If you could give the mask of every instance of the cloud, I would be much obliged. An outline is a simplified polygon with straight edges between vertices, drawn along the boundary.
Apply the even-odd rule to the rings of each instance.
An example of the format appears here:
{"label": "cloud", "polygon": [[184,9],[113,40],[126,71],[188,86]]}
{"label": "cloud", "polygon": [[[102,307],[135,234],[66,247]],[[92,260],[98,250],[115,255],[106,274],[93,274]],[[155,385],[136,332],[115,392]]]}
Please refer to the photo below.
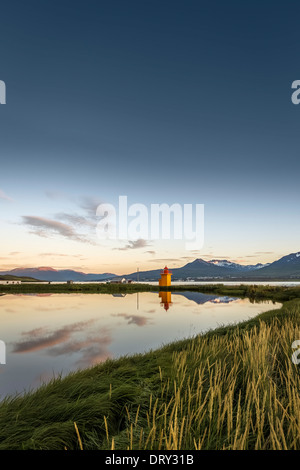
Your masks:
{"label": "cloud", "polygon": [[230,257],[229,255],[213,255],[211,254],[207,255],[203,254],[202,256],[201,254],[201,258],[207,257],[211,259],[223,260],[227,260],[231,258]]}
{"label": "cloud", "polygon": [[47,252],[45,253],[39,253],[39,256],[44,257],[48,256],[59,257],[68,257],[73,255],[62,254],[56,253]]}
{"label": "cloud", "polygon": [[13,202],[13,199],[7,195],[6,195],[4,191],[0,189],[0,200],[3,200],[9,202]]}
{"label": "cloud", "polygon": [[172,262],[178,262],[178,259],[176,258],[164,258],[160,259],[153,259],[148,261],[151,262],[157,262],[161,263]]}
{"label": "cloud", "polygon": [[98,206],[104,202],[99,199],[100,198],[96,198],[88,196],[84,196],[80,198],[79,202],[79,206],[87,212],[90,216],[95,216],[96,218],[96,211]]}
{"label": "cloud", "polygon": [[59,235],[72,240],[82,242],[88,242],[89,240],[85,237],[77,233],[74,228],[67,224],[58,221],[37,216],[22,216],[23,222],[24,224],[29,226],[34,229],[31,233],[35,234],[42,237],[48,237],[52,235]]}
{"label": "cloud", "polygon": [[124,251],[134,249],[145,248],[143,247],[149,246],[147,241],[143,239],[139,239],[134,241],[129,241],[127,245],[121,248],[114,248],[114,250]]}
{"label": "cloud", "polygon": [[71,198],[68,195],[61,191],[51,191],[47,190],[49,191],[45,191],[46,196],[50,199],[55,200],[69,199],[68,200]]}
{"label": "cloud", "polygon": [[65,221],[73,225],[84,227],[95,228],[96,224],[96,221],[94,220],[89,219],[83,216],[77,214],[59,213],[57,215],[56,213],[56,218],[60,220]]}
{"label": "cloud", "polygon": [[44,253],[39,253],[38,257],[39,256],[44,257],[48,256],[51,257],[67,257],[78,258],[82,257],[82,254],[66,254],[50,252],[46,252]]}

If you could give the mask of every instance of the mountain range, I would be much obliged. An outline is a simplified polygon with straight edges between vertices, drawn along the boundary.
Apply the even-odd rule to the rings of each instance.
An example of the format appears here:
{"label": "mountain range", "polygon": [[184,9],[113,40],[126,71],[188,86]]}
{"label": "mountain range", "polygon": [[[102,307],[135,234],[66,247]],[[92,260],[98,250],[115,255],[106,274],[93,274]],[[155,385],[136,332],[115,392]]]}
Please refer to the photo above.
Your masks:
{"label": "mountain range", "polygon": [[0,275],[11,275],[21,277],[29,277],[33,278],[37,280],[46,281],[73,281],[82,282],[101,281],[113,278],[116,275],[111,273],[93,274],[94,273],[88,274],[72,270],[57,270],[50,267],[39,267],[35,268],[16,268],[10,271],[6,271],[0,272]]}
{"label": "mountain range", "polygon": [[[208,261],[199,258],[181,267],[172,270],[173,275],[171,280],[212,280],[216,279],[225,280],[251,280],[300,279],[300,252],[287,255],[272,263],[267,264],[243,265],[231,262],[227,260],[219,260],[215,259]],[[111,273],[101,273],[97,274],[91,273],[85,273],[72,270],[57,270],[50,267],[40,267],[36,268],[16,268],[12,270],[0,272],[0,275],[10,275],[24,277],[29,277],[44,281],[74,281],[81,282],[102,281],[109,280],[116,277],[122,277],[129,279],[143,281],[157,281],[160,277],[161,269],[135,272],[121,276]]]}

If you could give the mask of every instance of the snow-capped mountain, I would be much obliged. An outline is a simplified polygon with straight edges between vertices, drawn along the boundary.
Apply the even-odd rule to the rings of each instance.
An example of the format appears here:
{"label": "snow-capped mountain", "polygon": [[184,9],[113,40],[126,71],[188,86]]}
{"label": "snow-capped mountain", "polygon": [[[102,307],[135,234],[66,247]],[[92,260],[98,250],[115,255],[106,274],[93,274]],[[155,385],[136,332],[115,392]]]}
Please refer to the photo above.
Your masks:
{"label": "snow-capped mountain", "polygon": [[265,264],[259,263],[255,265],[243,265],[225,260],[219,260],[215,259],[207,262],[216,266],[223,267],[235,270],[244,271],[255,270],[260,269],[269,265],[270,264]]}
{"label": "snow-capped mountain", "polygon": [[296,252],[285,256],[263,268],[258,272],[259,276],[274,278],[274,277],[279,278],[300,278],[300,252]]}

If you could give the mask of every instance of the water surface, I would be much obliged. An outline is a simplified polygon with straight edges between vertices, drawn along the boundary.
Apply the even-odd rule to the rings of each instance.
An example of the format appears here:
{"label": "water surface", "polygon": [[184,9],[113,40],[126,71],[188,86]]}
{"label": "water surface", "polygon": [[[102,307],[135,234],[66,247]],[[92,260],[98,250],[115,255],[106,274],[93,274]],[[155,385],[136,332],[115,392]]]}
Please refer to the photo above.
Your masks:
{"label": "water surface", "polygon": [[110,358],[144,352],[161,346],[170,342],[195,335],[216,327],[246,320],[272,308],[277,308],[281,306],[270,301],[252,303],[247,299],[210,295],[189,291],[175,293],[157,293],[149,292],[134,294],[68,294],[6,295],[0,296],[0,339],[6,343],[6,364],[0,365],[0,400],[5,395],[18,393],[35,388],[60,373],[64,375],[71,371],[85,368]]}

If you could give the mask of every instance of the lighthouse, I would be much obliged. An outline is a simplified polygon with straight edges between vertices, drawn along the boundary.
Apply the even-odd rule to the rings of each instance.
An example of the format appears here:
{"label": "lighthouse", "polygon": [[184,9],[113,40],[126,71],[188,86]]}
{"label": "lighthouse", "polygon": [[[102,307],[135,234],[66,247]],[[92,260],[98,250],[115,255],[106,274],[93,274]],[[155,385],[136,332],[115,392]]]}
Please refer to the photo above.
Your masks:
{"label": "lighthouse", "polygon": [[171,286],[171,280],[172,272],[170,272],[167,266],[161,272],[161,278],[159,281],[159,286],[162,287],[167,287]]}

